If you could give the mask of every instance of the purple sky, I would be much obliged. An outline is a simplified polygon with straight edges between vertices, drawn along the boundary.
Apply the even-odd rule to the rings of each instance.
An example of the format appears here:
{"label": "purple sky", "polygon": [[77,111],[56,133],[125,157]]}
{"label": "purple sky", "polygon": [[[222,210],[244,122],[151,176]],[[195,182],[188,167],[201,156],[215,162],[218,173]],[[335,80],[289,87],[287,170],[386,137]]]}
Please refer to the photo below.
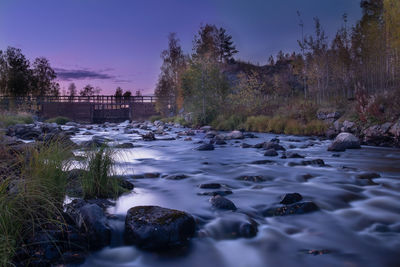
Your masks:
{"label": "purple sky", "polygon": [[193,38],[202,23],[209,23],[224,27],[233,38],[239,51],[235,58],[256,63],[265,64],[271,54],[275,55],[280,50],[290,52],[298,49],[296,40],[301,37],[296,10],[301,12],[305,25],[305,33],[313,33],[313,17],[318,16],[328,35],[332,37],[338,27],[342,26],[342,13],[348,13],[350,26],[361,17],[360,0],[181,0],[19,0],[0,0],[0,51],[9,46],[21,48],[23,53],[30,59],[40,56],[46,56],[58,73],[58,78],[62,88],[67,88],[70,82],[75,82],[79,90],[88,83],[102,88],[104,94],[112,94],[117,86],[133,91],[141,90],[143,94],[153,94],[161,63],[160,52],[167,47],[167,35],[171,32],[176,32],[186,53],[191,52]]}

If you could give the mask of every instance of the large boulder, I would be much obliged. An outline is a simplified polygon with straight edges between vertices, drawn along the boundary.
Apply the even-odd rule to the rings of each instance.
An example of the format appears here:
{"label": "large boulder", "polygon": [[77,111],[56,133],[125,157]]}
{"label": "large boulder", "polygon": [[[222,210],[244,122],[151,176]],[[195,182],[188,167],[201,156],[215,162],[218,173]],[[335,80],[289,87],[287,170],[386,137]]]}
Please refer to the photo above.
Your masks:
{"label": "large boulder", "polygon": [[389,146],[393,143],[393,139],[392,136],[389,136],[389,131],[392,125],[392,123],[385,123],[381,125],[374,125],[367,128],[363,131],[364,137],[364,141],[367,145],[384,146]]}
{"label": "large boulder", "polygon": [[392,125],[389,131],[389,133],[393,135],[395,138],[400,139],[400,118],[397,122]]}
{"label": "large boulder", "polygon": [[340,133],[335,139],[332,144],[328,147],[328,151],[344,151],[347,149],[357,149],[361,148],[360,144],[360,140],[357,137],[350,133]]}
{"label": "large boulder", "polygon": [[134,244],[141,248],[151,250],[157,250],[183,246],[187,244],[188,240],[195,234],[195,221],[192,216],[184,212],[172,209],[163,208],[158,206],[137,206],[128,210],[125,222],[125,241],[129,244]]}

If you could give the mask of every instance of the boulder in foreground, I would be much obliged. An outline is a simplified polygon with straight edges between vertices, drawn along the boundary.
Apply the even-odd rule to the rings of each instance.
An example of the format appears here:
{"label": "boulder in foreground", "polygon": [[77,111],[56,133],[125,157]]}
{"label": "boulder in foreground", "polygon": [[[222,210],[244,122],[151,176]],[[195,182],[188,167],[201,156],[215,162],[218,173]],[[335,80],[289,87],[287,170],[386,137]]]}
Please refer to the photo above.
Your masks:
{"label": "boulder in foreground", "polygon": [[187,242],[195,234],[195,222],[192,216],[184,212],[172,209],[163,208],[158,206],[138,206],[130,209],[128,211],[125,222],[125,241],[130,244],[134,244],[141,248],[149,250],[161,250],[171,248],[184,246]]}
{"label": "boulder in foreground", "polygon": [[328,151],[344,151],[347,149],[357,149],[361,148],[359,139],[357,137],[350,133],[340,133],[335,139],[332,144],[328,147]]}

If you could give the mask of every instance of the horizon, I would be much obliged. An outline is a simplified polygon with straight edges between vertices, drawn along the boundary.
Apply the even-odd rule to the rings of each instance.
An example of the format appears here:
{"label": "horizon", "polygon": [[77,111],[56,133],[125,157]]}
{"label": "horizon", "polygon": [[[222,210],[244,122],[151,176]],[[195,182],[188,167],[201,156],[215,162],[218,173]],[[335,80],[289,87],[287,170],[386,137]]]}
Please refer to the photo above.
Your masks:
{"label": "horizon", "polygon": [[[153,94],[160,71],[162,61],[160,57],[162,50],[166,49],[168,44],[167,35],[175,31],[185,53],[190,55],[192,48],[192,41],[200,26],[209,23],[225,28],[232,37],[239,52],[234,59],[261,65],[265,65],[270,55],[275,56],[281,50],[286,53],[299,52],[297,41],[302,38],[297,11],[301,12],[301,17],[304,22],[304,35],[313,34],[313,17],[320,17],[322,26],[331,40],[338,28],[343,24],[342,16],[345,12],[348,16],[348,27],[354,25],[361,15],[359,0],[320,1],[314,0],[303,3],[293,0],[278,3],[271,1],[254,1],[250,4],[240,1],[205,1],[201,3],[194,1],[163,1],[156,10],[152,7],[157,1],[138,2],[122,1],[117,6],[110,1],[56,1],[42,0],[40,5],[26,0],[19,1],[2,1],[0,12],[0,50],[4,50],[9,46],[20,48],[31,62],[37,57],[46,57],[57,74],[62,91],[67,89],[69,83],[74,82],[79,90],[88,84],[102,89],[101,94],[112,95],[117,87],[121,87],[124,91],[129,90],[134,94],[139,89],[143,95]],[[174,9],[178,9],[179,17],[173,14]],[[153,12],[155,16],[145,16]],[[39,13],[44,14],[38,18]]]}

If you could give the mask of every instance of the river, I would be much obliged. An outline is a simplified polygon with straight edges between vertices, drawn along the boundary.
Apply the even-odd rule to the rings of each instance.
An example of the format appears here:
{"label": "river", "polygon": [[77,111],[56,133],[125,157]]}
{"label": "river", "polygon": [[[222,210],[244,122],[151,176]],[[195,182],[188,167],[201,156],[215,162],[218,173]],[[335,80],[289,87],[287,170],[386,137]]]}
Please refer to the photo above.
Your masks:
{"label": "river", "polygon": [[[135,147],[127,149],[116,149],[116,172],[127,177],[136,187],[131,193],[121,196],[107,212],[113,215],[109,222],[113,230],[112,245],[89,255],[83,266],[252,266],[400,266],[400,149],[364,146],[360,149],[336,153],[328,152],[327,148],[331,141],[307,137],[254,133],[258,137],[241,140],[229,140],[226,145],[216,145],[214,151],[197,151],[198,141],[207,141],[204,133],[197,132],[191,141],[184,141],[185,136],[176,140],[143,141],[138,133],[124,133],[127,123],[106,126],[96,125],[90,130],[83,129],[71,139],[78,143],[92,138],[87,132],[112,139],[111,145],[118,143],[132,142]],[[138,205],[154,205],[181,210],[190,213],[197,221],[197,233],[186,250],[177,254],[169,253],[159,254],[140,250],[133,246],[123,245],[124,218],[128,209]],[[321,209],[315,212],[299,215],[264,217],[260,211],[266,208],[278,205],[283,194],[299,192],[305,201],[313,201]],[[200,189],[199,184],[220,183],[224,190],[233,192],[225,197],[234,202],[238,209],[234,211],[223,211],[214,209],[209,202],[210,196],[201,194],[214,189]],[[240,147],[242,142],[254,144],[267,141],[276,137],[286,149],[303,155],[306,159],[271,157],[264,156],[262,149]],[[252,238],[235,237],[232,225],[245,222],[257,223],[258,233]],[[297,162],[321,158],[327,166],[293,166],[288,162]],[[365,172],[377,172],[382,177],[371,180],[360,179],[355,176]],[[140,179],[134,176],[145,173],[159,173],[161,177]],[[172,127],[163,138],[175,137],[182,128]],[[242,176],[261,176],[256,182],[237,179]],[[173,175],[186,175],[185,179],[176,180],[164,178]],[[270,160],[260,164],[259,160]]]}

